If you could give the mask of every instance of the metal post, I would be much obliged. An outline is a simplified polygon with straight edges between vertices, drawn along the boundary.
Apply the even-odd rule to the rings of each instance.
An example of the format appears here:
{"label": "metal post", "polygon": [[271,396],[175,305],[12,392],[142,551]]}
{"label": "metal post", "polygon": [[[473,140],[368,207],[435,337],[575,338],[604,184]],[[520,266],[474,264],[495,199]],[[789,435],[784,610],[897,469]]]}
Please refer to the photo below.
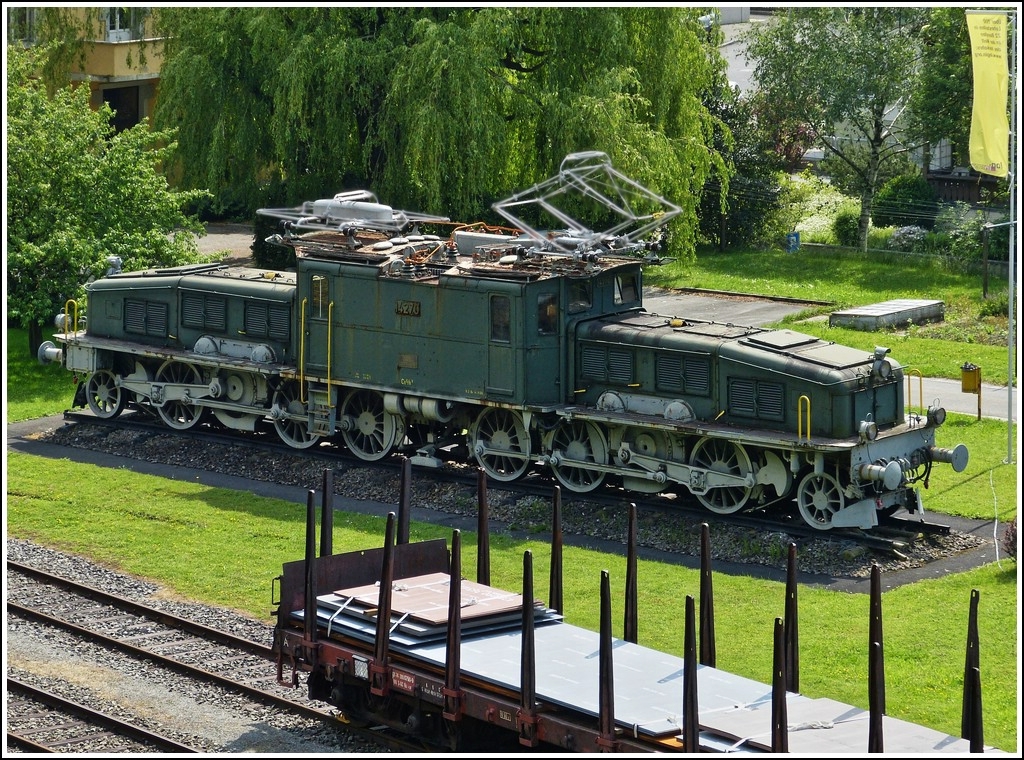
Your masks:
{"label": "metal post", "polygon": [[478,468],[477,485],[478,517],[478,545],[477,568],[477,582],[489,586],[490,581],[489,530],[489,515],[486,474],[482,468]]}
{"label": "metal post", "polygon": [[563,564],[563,537],[561,515],[561,492],[560,487],[556,485],[553,490],[552,505],[552,532],[551,559],[549,581],[549,606],[560,614],[564,613],[562,572]]}
{"label": "metal post", "polygon": [[598,721],[600,734],[596,743],[605,752],[615,751],[616,743],[615,738],[613,656],[614,643],[613,645],[610,584],[609,571],[603,570],[601,576],[600,623],[599,646],[599,690]]}
{"label": "metal post", "polygon": [[463,713],[461,686],[461,573],[461,537],[460,530],[453,530],[449,576],[449,599],[446,644],[446,664],[445,685],[443,691],[443,716],[446,721],[460,721]]}
{"label": "metal post", "polygon": [[320,557],[333,555],[333,501],[334,491],[333,478],[334,470],[325,468],[322,478],[321,519],[321,542]]}
{"label": "metal post", "polygon": [[304,617],[305,639],[315,644],[318,640],[317,613],[316,554],[316,530],[315,491],[309,490],[307,494],[307,513],[305,559],[305,594]]}
{"label": "metal post", "polygon": [[536,672],[533,573],[532,553],[525,550],[523,558],[523,568],[521,664],[520,671],[521,687],[520,712],[518,716],[520,744],[532,747],[538,746],[536,703]]}
{"label": "metal post", "polygon": [[394,545],[396,516],[393,511],[387,514],[384,549],[376,614],[377,618],[375,633],[374,661],[370,668],[370,693],[376,696],[387,696],[390,686],[387,674],[389,662],[392,598],[394,571]]}
{"label": "metal post", "polygon": [[409,543],[411,499],[411,488],[412,466],[411,460],[407,457],[402,457],[401,468],[399,508],[396,543],[402,545]]}
{"label": "metal post", "polygon": [[637,508],[635,502],[629,505],[628,519],[627,558],[623,639],[631,643],[637,643],[638,637],[638,624],[637,553]]}
{"label": "metal post", "polygon": [[696,628],[694,606],[694,597],[687,595],[685,601],[684,657],[683,674],[683,751],[692,754],[699,752],[699,719],[697,683]]}
{"label": "metal post", "polygon": [[883,661],[883,642],[880,567],[874,563],[871,568],[869,614],[869,644],[871,648],[868,656],[874,656],[877,651],[878,666],[877,670],[872,668],[868,679],[877,679],[876,684],[880,698],[878,706],[882,714],[886,711],[885,695],[884,670],[881,666]]}
{"label": "metal post", "polygon": [[972,589],[971,593],[966,648],[963,695],[961,737],[968,740],[972,739],[976,727],[972,724],[976,710],[975,702],[980,702],[980,694],[975,692],[975,681],[971,672],[980,668],[978,617],[980,595],[977,589]]}
{"label": "metal post", "polygon": [[774,627],[773,646],[772,708],[771,752],[776,753],[788,753],[788,716],[786,683],[787,679],[785,663],[785,637],[784,624],[781,619],[776,618]]}
{"label": "metal post", "polygon": [[700,663],[712,667],[716,666],[716,651],[714,621],[714,613],[709,526],[704,522],[701,526],[701,566],[700,589]]}
{"label": "metal post", "polygon": [[796,555],[796,544],[790,542],[788,558],[784,625],[785,639],[785,663],[788,691],[799,693],[799,655],[798,632]]}

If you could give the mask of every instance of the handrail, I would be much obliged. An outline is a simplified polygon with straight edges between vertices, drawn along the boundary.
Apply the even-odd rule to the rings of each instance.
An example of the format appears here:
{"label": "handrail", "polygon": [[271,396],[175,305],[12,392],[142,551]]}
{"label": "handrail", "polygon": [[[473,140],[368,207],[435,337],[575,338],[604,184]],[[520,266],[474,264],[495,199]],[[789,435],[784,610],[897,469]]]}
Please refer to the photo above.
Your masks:
{"label": "handrail", "polygon": [[306,400],[304,396],[304,379],[305,357],[306,314],[306,310],[308,302],[308,298],[303,298],[300,308],[300,340],[299,363],[299,401],[304,404]]}
{"label": "handrail", "polygon": [[906,407],[913,408],[912,397],[912,386],[911,379],[915,374],[919,380],[919,397],[921,412],[924,413],[923,386],[923,375],[918,368],[905,370],[905,374],[907,381],[907,402]]}
{"label": "handrail", "polygon": [[332,403],[330,388],[331,384],[331,359],[332,337],[333,311],[334,302],[330,301],[328,308],[327,350],[326,381],[328,394],[328,405],[330,409],[334,409],[336,405]]}
{"label": "handrail", "polygon": [[809,397],[805,395],[801,395],[798,400],[798,440],[803,437],[803,422],[802,418],[804,406],[806,405],[807,413],[806,436],[806,440],[810,441],[811,435],[811,403]]}
{"label": "handrail", "polygon": [[[73,338],[77,338],[78,326],[78,304],[76,300],[70,298],[65,302],[64,310],[66,321],[71,315],[71,308],[73,305],[73,315],[72,322],[73,326],[71,331]],[[67,323],[65,323],[64,330],[65,334],[69,332]]]}

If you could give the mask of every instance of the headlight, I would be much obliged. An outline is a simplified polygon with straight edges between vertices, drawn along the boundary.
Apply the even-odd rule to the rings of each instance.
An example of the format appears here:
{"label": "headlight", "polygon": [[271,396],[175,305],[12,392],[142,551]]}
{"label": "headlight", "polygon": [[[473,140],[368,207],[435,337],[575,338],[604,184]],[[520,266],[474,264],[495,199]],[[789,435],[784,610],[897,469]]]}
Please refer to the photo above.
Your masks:
{"label": "headlight", "polygon": [[940,406],[936,408],[929,408],[927,412],[928,425],[935,427],[941,426],[945,422],[946,416],[946,410]]}
{"label": "headlight", "polygon": [[892,374],[892,368],[885,356],[890,353],[890,348],[880,347],[876,347],[874,353],[874,361],[872,367],[873,372],[880,380],[888,380]]}
{"label": "headlight", "polygon": [[863,440],[873,441],[877,438],[878,432],[877,424],[869,420],[864,420],[859,423],[859,434]]}

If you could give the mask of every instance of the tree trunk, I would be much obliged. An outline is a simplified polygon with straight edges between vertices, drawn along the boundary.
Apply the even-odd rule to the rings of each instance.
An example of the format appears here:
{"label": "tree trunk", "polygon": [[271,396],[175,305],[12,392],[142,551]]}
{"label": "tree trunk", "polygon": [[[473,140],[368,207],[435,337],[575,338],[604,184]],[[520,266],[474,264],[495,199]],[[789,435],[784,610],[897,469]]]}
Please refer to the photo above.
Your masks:
{"label": "tree trunk", "polygon": [[38,350],[43,341],[43,326],[41,323],[33,322],[28,325],[28,348],[30,357],[34,358],[38,356]]}

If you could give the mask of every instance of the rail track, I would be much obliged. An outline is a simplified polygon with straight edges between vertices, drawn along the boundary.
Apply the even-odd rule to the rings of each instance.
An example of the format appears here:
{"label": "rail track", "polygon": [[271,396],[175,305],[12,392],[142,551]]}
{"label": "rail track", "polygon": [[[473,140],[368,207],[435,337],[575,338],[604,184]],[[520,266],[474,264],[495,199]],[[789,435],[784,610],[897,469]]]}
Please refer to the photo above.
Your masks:
{"label": "rail track", "polygon": [[[235,693],[267,707],[317,721],[354,734],[379,751],[404,751],[420,749],[403,738],[373,726],[365,729],[340,725],[335,712],[308,703],[305,689],[289,683],[288,673],[282,681],[270,646],[246,636],[216,629],[197,621],[24,564],[7,561],[7,618],[21,619],[42,628],[62,630],[84,644],[97,645],[196,680],[211,688]],[[30,747],[32,742],[44,748],[65,746],[92,747],[94,741],[114,741],[99,734],[121,737],[115,745],[132,742],[151,751],[204,751],[131,722],[106,718],[89,707],[72,703],[26,685],[24,698],[38,702],[49,700],[53,710],[76,716],[73,720],[36,717],[36,724],[13,732],[21,736],[7,739],[17,747]],[[61,733],[53,735],[35,731],[41,724],[61,726]],[[23,711],[30,719],[40,711],[27,708]],[[131,748],[117,751],[143,751]]]}
{"label": "rail track", "polygon": [[[285,444],[269,429],[252,433],[222,430],[211,426],[197,426],[187,431],[172,430],[143,408],[113,419],[100,419],[87,412],[67,411],[64,419],[71,423],[137,431],[142,434],[186,439],[197,444],[220,445],[246,449],[276,458],[300,456],[325,468],[365,468],[381,472],[381,480],[397,477],[403,466],[402,457],[396,457],[370,462],[355,457],[342,447],[327,443],[299,454]],[[635,503],[640,513],[655,519],[678,517],[691,521],[724,524],[786,535],[798,542],[821,538],[823,532],[811,528],[796,514],[794,506],[778,504],[721,517],[710,512],[694,497],[687,493],[644,494],[626,491],[609,484],[598,491],[586,494],[585,501],[598,509]],[[918,518],[908,519],[897,514],[884,517],[876,529],[869,531],[853,528],[835,528],[827,532],[830,539],[843,541],[878,554],[902,558],[909,544],[923,536],[949,534],[949,526]],[[479,469],[453,463],[449,468],[417,468],[416,478],[459,488],[469,495],[478,489]],[[532,473],[512,483],[501,483],[502,490],[543,501],[551,498],[556,481],[539,473]],[[543,529],[550,513],[540,509],[537,516],[540,523],[522,527],[532,531]],[[466,513],[476,514],[478,504],[473,503]]]}
{"label": "rail track", "polygon": [[79,753],[144,752],[197,753],[197,749],[150,730],[16,679],[7,677],[6,684],[7,747],[29,752],[53,753],[72,750]]}

